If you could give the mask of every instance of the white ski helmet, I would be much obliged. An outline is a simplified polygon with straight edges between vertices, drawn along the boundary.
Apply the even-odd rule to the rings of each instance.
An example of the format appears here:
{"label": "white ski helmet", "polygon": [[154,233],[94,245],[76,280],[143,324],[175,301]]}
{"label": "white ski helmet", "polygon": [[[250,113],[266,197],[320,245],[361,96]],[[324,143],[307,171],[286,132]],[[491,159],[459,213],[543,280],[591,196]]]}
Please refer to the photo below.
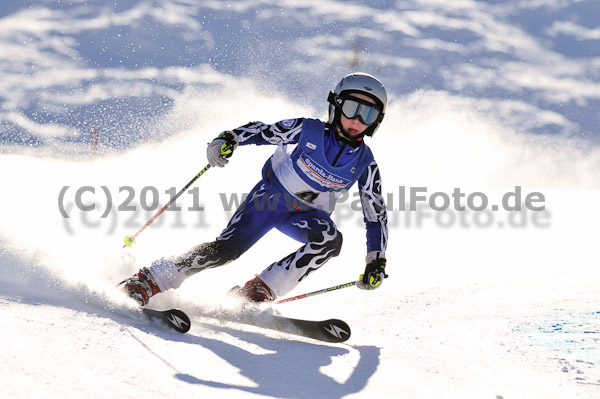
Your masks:
{"label": "white ski helmet", "polygon": [[373,136],[384,116],[387,100],[387,94],[385,89],[381,82],[373,76],[365,73],[356,72],[345,76],[337,85],[334,90],[329,93],[328,101],[330,104],[328,114],[328,124],[339,123],[341,112],[341,99],[347,99],[353,93],[358,93],[366,95],[374,100],[379,110],[379,114],[376,121],[366,129],[362,136]]}

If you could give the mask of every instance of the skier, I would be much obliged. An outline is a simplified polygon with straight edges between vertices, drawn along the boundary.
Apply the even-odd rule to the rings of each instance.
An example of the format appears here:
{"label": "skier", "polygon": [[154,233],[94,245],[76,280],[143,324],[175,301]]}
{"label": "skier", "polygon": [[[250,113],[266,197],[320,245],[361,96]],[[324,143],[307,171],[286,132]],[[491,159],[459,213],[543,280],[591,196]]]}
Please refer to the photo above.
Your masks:
{"label": "skier", "polygon": [[166,290],[179,287],[186,278],[203,270],[227,264],[239,257],[274,227],[303,244],[297,251],[272,264],[241,288],[235,287],[234,291],[246,300],[257,302],[272,301],[292,290],[306,277],[340,252],[343,237],[330,217],[337,199],[358,182],[366,230],[367,252],[364,273],[357,286],[362,289],[374,289],[379,287],[386,276],[387,214],[382,195],[379,169],[371,151],[363,140],[365,136],[373,136],[382,121],[388,96],[381,82],[371,75],[360,73],[346,75],[328,95],[329,109],[327,123],[314,119],[302,118],[284,120],[271,125],[260,122],[252,122],[231,131],[224,131],[207,146],[207,158],[211,167],[224,167],[236,147],[251,144],[260,145],[273,144],[279,146],[264,165],[261,179],[236,211],[227,226],[214,241],[198,245],[179,257],[158,260],[123,282],[127,293],[142,305],[146,305],[151,297]]}

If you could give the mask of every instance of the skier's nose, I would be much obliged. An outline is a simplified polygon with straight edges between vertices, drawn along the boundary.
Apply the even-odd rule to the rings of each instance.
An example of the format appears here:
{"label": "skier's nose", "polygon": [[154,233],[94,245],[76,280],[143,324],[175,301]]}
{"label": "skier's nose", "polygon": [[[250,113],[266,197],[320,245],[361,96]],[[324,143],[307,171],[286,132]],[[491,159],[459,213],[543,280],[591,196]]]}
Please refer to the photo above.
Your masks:
{"label": "skier's nose", "polygon": [[359,119],[358,117],[351,120],[352,122],[352,126],[358,129],[359,128],[365,125],[360,121],[360,117]]}

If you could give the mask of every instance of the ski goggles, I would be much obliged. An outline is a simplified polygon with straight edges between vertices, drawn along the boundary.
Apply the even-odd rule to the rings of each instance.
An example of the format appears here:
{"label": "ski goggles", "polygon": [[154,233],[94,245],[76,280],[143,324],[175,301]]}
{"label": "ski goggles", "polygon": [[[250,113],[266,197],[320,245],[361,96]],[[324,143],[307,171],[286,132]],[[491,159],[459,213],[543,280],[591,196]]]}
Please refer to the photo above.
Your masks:
{"label": "ski goggles", "polygon": [[362,123],[368,126],[381,121],[383,115],[378,107],[374,104],[370,102],[352,97],[348,98],[344,98],[340,96],[334,96],[334,101],[337,106],[339,106],[344,116],[349,119],[354,119],[358,117]]}

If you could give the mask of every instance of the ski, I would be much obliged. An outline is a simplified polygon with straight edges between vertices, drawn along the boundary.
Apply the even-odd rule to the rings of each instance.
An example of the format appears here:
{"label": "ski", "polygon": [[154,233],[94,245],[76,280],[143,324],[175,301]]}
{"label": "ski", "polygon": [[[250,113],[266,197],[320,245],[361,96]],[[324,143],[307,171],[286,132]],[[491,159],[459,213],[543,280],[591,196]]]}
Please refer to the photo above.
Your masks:
{"label": "ski", "polygon": [[344,342],[350,338],[351,331],[349,325],[343,321],[338,319],[331,319],[318,321],[298,319],[281,316],[270,315],[266,318],[257,320],[251,319],[250,324],[259,327],[278,331],[310,338],[326,342],[337,343]]}
{"label": "ski", "polygon": [[151,320],[157,320],[162,321],[165,325],[174,330],[183,334],[184,333],[188,332],[191,326],[191,322],[189,318],[183,311],[176,309],[165,310],[163,311],[152,309],[146,308],[142,308],[142,313],[147,316]]}
{"label": "ski", "polygon": [[350,327],[344,321],[337,319],[331,319],[318,321],[298,319],[272,314],[266,312],[245,309],[238,312],[222,311],[224,312],[202,312],[204,316],[210,317],[218,320],[234,322],[305,337],[325,342],[336,343],[344,342],[350,338],[351,332]]}

